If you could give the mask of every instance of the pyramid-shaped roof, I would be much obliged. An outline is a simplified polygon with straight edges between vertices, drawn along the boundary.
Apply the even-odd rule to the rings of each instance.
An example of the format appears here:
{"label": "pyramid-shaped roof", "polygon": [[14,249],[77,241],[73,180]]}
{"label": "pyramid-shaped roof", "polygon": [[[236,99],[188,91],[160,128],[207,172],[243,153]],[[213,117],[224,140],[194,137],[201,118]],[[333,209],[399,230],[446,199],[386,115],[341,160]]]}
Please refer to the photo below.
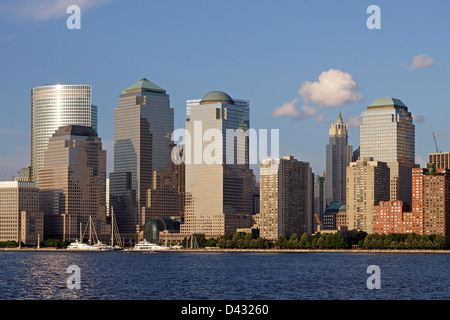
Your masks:
{"label": "pyramid-shaped roof", "polygon": [[126,93],[132,91],[136,91],[136,90],[152,92],[161,93],[165,94],[167,92],[166,91],[157,85],[145,78],[142,78],[142,79],[132,85],[123,91],[123,93]]}
{"label": "pyramid-shaped roof", "polygon": [[343,120],[342,117],[341,112],[339,109],[338,117],[336,121],[337,124],[343,124]]}
{"label": "pyramid-shaped roof", "polygon": [[400,100],[395,98],[387,97],[385,98],[380,98],[373,101],[369,106],[370,107],[387,106],[391,106],[408,107]]}

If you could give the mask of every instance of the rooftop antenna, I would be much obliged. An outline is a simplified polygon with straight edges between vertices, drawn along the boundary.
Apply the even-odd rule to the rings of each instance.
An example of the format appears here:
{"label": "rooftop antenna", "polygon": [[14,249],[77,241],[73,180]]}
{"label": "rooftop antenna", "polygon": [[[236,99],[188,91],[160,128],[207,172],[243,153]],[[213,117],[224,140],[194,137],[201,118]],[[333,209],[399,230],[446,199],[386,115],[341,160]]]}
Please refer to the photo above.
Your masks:
{"label": "rooftop antenna", "polygon": [[441,152],[438,148],[434,132],[433,133],[433,137],[435,145],[436,151],[437,153],[441,153]]}

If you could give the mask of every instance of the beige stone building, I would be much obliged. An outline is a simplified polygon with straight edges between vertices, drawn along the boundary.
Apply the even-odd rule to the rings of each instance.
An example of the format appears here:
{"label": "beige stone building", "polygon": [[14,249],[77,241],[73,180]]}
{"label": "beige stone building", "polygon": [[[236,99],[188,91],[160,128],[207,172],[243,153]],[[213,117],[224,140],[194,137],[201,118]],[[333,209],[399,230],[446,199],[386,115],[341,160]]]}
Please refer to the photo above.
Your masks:
{"label": "beige stone building", "polygon": [[181,233],[188,235],[193,234],[204,234],[208,237],[216,237],[233,232],[240,228],[248,228],[252,226],[253,196],[253,171],[249,168],[248,137],[232,139],[228,135],[228,130],[246,132],[248,128],[248,107],[237,104],[228,94],[218,91],[213,91],[206,95],[197,103],[190,105],[189,114],[186,123],[186,130],[189,134],[190,140],[183,151],[185,167],[185,203],[184,222],[181,226]]}
{"label": "beige stone building", "polygon": [[33,182],[25,181],[2,181],[0,184],[0,241],[10,241],[22,242],[27,245],[37,246],[39,240],[43,240],[43,213],[39,211],[39,199],[38,188],[35,187]]}
{"label": "beige stone building", "polygon": [[390,197],[390,170],[385,162],[375,161],[371,158],[365,158],[355,162],[351,162],[347,168],[347,190],[346,211],[348,223],[348,229],[351,230],[355,229],[364,231],[368,233],[373,233],[373,206],[378,204],[381,201],[389,201]]}
{"label": "beige stone building", "polygon": [[286,156],[279,159],[273,159],[265,160],[260,166],[260,236],[266,239],[275,240],[282,234],[289,237],[296,232],[299,236],[306,232],[312,235],[313,229],[313,200],[314,178],[309,163],[296,160],[291,156]]}
{"label": "beige stone building", "polygon": [[101,140],[93,129],[89,127],[71,125],[59,128],[49,141],[47,149],[44,153],[44,164],[39,173],[39,183],[41,207],[45,214],[46,232],[46,238],[56,238],[66,240],[72,240],[79,238],[80,230],[85,228],[91,216],[97,234],[110,233],[109,228],[106,224],[106,151],[102,149]]}

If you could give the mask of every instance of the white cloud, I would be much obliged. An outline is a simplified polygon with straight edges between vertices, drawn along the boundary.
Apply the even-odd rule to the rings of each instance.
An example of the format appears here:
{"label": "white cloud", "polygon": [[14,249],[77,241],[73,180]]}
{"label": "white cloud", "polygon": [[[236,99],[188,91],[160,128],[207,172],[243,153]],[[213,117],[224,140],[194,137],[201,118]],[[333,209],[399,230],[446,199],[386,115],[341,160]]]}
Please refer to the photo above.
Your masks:
{"label": "white cloud", "polygon": [[292,118],[292,120],[298,120],[303,119],[309,116],[314,115],[318,113],[317,109],[311,106],[305,105],[301,107],[301,113],[297,110],[295,105],[296,105],[300,99],[296,98],[292,100],[292,101],[284,103],[282,106],[275,109],[272,114],[272,117],[279,117],[288,116]]}
{"label": "white cloud", "polygon": [[296,110],[295,105],[299,100],[300,99],[296,98],[290,102],[285,102],[282,106],[275,109],[272,114],[272,117],[280,117],[284,116],[297,117],[301,114]]}
{"label": "white cloud", "polygon": [[325,111],[323,112],[319,115],[316,117],[316,121],[320,123],[325,122],[329,123],[330,122],[332,121],[328,118],[325,119],[326,112]]}
{"label": "white cloud", "polygon": [[421,54],[419,55],[418,55],[413,58],[412,65],[408,68],[409,70],[420,69],[428,68],[434,65],[434,60],[426,54]]}
{"label": "white cloud", "polygon": [[414,114],[416,115],[412,115],[413,119],[413,122],[416,124],[421,123],[425,121],[425,117],[424,114]]}
{"label": "white cloud", "polygon": [[348,122],[348,126],[352,127],[356,127],[361,125],[362,123],[364,112],[363,112],[359,115],[349,119]]}
{"label": "white cloud", "polygon": [[57,19],[70,16],[66,11],[70,5],[79,5],[82,15],[85,10],[111,2],[113,0],[38,0],[40,1],[32,0],[21,0],[11,3],[2,5],[1,10],[10,17],[14,17],[18,19],[26,20],[31,19],[37,21],[45,21]]}
{"label": "white cloud", "polygon": [[301,107],[302,111],[302,114],[306,115],[304,116],[314,115],[318,113],[318,110],[311,106],[309,106],[305,105]]}
{"label": "white cloud", "polygon": [[360,102],[363,96],[359,92],[359,87],[351,75],[339,70],[331,69],[321,73],[318,78],[318,81],[313,82],[305,81],[298,92],[302,97],[305,103],[313,102],[313,103],[323,107],[340,106],[347,105],[345,104]]}

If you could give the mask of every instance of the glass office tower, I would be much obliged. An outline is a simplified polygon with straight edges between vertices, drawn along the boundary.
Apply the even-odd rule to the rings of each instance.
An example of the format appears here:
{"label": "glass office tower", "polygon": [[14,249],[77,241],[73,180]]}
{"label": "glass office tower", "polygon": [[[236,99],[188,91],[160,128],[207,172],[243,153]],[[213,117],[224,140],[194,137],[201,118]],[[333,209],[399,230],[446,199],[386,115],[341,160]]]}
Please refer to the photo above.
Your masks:
{"label": "glass office tower", "polygon": [[58,85],[47,85],[33,88],[31,91],[31,178],[38,187],[38,179],[39,169],[42,168],[44,151],[47,149],[48,142],[50,138],[56,131],[60,127],[68,125],[77,125],[90,127],[96,132],[98,132],[97,111],[97,107],[91,103],[91,85]]}
{"label": "glass office tower", "polygon": [[411,206],[411,186],[412,168],[419,167],[415,163],[415,129],[412,116],[407,107],[403,102],[398,99],[392,98],[381,98],[374,101],[369,105],[364,113],[363,121],[360,127],[360,159],[372,157],[376,161],[382,161],[387,163],[390,169],[390,200],[401,200]]}
{"label": "glass office tower", "polygon": [[[111,204],[114,208],[120,233],[134,233],[138,224],[141,228],[145,223],[145,209],[147,205],[147,194],[152,185],[152,180],[155,172],[162,172],[167,168],[170,158],[171,135],[174,129],[174,110],[170,106],[169,96],[165,90],[144,78],[123,91],[119,98],[119,105],[114,111],[114,172],[110,176],[110,194]],[[133,195],[136,199],[128,199]]]}

